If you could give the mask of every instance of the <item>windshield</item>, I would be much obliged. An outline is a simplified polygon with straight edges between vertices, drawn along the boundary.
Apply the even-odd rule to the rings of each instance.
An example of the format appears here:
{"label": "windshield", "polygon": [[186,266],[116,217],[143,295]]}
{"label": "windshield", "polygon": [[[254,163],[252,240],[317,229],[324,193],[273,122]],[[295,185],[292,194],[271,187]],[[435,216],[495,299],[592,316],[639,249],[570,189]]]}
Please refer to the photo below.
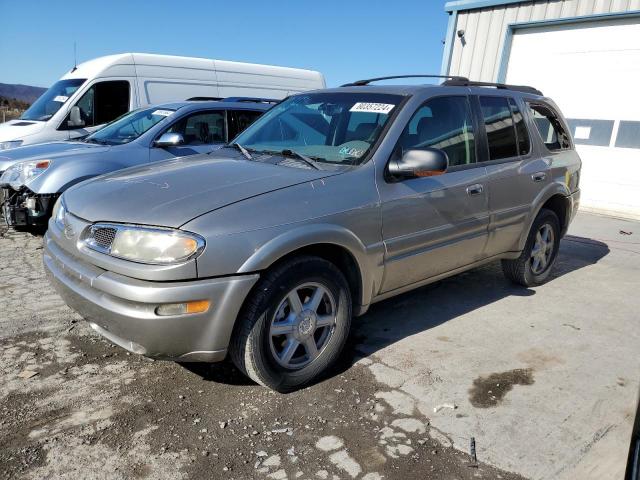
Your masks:
{"label": "windshield", "polygon": [[62,106],[69,98],[86,80],[84,79],[68,79],[58,81],[52,86],[35,101],[30,108],[26,110],[20,118],[23,120],[42,121],[49,120]]}
{"label": "windshield", "polygon": [[130,112],[122,116],[85,138],[85,142],[102,144],[107,145],[119,145],[131,142],[147,131],[155,125],[166,119],[175,112],[175,110],[167,109],[149,108],[151,109],[138,110]]}
{"label": "windshield", "polygon": [[402,99],[401,95],[364,93],[326,93],[304,94],[292,97],[275,106],[237,137],[233,142],[241,145],[251,152],[275,152],[287,154],[300,154],[318,162],[347,165],[357,165],[363,162],[371,148],[375,143],[393,111]]}

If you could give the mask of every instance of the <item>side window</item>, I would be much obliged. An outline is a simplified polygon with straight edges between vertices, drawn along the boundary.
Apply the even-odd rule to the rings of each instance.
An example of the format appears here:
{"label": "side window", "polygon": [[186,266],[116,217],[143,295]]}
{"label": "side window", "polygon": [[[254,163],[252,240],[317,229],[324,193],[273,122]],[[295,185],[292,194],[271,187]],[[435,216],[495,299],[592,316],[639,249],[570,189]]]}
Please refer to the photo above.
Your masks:
{"label": "side window", "polygon": [[403,152],[409,149],[434,148],[444,151],[448,157],[450,166],[471,164],[475,162],[475,143],[471,110],[468,98],[463,96],[454,96],[450,97],[439,97],[428,101],[418,109],[401,134],[399,145]]}
{"label": "side window", "polygon": [[570,148],[569,136],[562,125],[557,114],[548,106],[541,104],[527,102],[529,112],[538,131],[547,149],[553,151],[566,149]]}
{"label": "side window", "polygon": [[518,156],[518,150],[515,127],[507,97],[480,97],[480,102],[481,110],[484,121],[489,150],[489,160],[496,160],[514,157]]}
{"label": "side window", "polygon": [[530,142],[527,129],[525,124],[524,117],[513,98],[509,98],[509,104],[511,108],[512,116],[515,123],[518,147],[518,153],[522,156],[527,155],[530,151]]}
{"label": "side window", "polygon": [[231,119],[229,125],[229,142],[236,136],[250,125],[258,118],[263,114],[259,111],[241,110],[237,110],[232,112],[231,113]]}
{"label": "side window", "polygon": [[166,132],[173,133],[180,133],[184,139],[184,145],[202,145],[220,143],[225,142],[225,111],[206,111],[193,114],[179,120],[170,127]]}
{"label": "side window", "polygon": [[[129,81],[103,81],[95,84],[89,88],[76,104],[80,110],[80,118],[84,123],[84,127],[90,127],[103,124],[108,123],[129,111]],[[66,130],[69,116],[62,123],[61,128]]]}

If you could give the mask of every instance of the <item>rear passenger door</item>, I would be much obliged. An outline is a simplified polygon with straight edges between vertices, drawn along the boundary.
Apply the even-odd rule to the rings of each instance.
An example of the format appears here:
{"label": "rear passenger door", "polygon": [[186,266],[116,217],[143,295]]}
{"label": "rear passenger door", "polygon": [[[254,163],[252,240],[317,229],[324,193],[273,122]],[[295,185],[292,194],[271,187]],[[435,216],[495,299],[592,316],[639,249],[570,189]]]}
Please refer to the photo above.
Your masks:
{"label": "rear passenger door", "polygon": [[485,246],[488,224],[488,199],[486,191],[486,168],[477,161],[477,129],[468,95],[433,97],[418,108],[401,135],[392,156],[401,156],[407,149],[436,148],[446,152],[450,166],[443,175],[405,179],[400,181],[387,181],[379,185],[382,202],[383,238],[386,250],[385,269],[382,291],[389,292],[481,260]]}
{"label": "rear passenger door", "polygon": [[530,129],[523,114],[524,104],[512,97],[482,95],[474,99],[485,131],[484,141],[488,152],[486,164],[488,179],[490,222],[486,255],[490,256],[517,250],[517,244],[523,231],[527,227],[534,200],[549,181],[549,163],[538,154],[532,141]]}
{"label": "rear passenger door", "polygon": [[187,156],[202,153],[207,153],[227,142],[227,127],[226,122],[227,112],[223,110],[207,110],[189,114],[177,120],[167,129],[162,132],[158,137],[165,133],[180,133],[184,139],[184,143],[178,146],[161,148],[152,146],[150,153],[150,161],[154,161],[183,156]]}
{"label": "rear passenger door", "polygon": [[262,115],[263,112],[250,110],[230,110],[228,113],[228,141],[232,141],[236,136],[244,130]]}

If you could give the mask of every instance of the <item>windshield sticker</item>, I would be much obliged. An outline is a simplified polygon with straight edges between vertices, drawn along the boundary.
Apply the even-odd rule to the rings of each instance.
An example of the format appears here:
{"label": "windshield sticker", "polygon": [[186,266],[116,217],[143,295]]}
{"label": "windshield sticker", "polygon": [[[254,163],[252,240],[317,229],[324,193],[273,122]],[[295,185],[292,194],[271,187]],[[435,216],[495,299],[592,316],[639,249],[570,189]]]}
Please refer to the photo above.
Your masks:
{"label": "windshield sticker", "polygon": [[53,101],[63,103],[67,101],[69,97],[67,96],[61,95],[57,95],[59,96],[54,97]]}
{"label": "windshield sticker", "polygon": [[391,104],[377,103],[361,102],[357,102],[352,108],[351,106],[350,112],[363,112],[372,113],[387,114],[393,109],[395,105]]}
{"label": "windshield sticker", "polygon": [[360,149],[352,148],[348,147],[344,147],[339,150],[339,154],[346,157],[355,157],[359,158],[360,157],[364,154],[364,150]]}
{"label": "windshield sticker", "polygon": [[159,109],[161,110],[154,110],[156,111],[152,112],[152,115],[166,116],[170,116],[174,112],[170,110],[163,110]]}

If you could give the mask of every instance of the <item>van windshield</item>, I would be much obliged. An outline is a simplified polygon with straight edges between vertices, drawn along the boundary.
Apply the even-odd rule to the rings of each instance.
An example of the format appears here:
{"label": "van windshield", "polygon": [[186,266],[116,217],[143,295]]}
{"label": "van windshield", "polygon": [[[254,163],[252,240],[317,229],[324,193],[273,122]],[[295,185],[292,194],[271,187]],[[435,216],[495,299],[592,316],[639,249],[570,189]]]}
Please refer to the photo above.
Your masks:
{"label": "van windshield", "polygon": [[157,124],[171,116],[176,111],[170,109],[151,108],[147,109],[133,111],[126,114],[113,121],[84,139],[85,142],[106,145],[119,145],[131,142],[139,137]]}
{"label": "van windshield", "polygon": [[241,145],[249,151],[261,153],[278,153],[286,156],[300,154],[317,162],[339,165],[358,165],[366,159],[368,153],[377,140],[390,117],[403,98],[398,95],[362,92],[354,93],[341,92],[335,93],[326,92],[296,95],[275,106],[237,137],[233,142]]}
{"label": "van windshield", "polygon": [[47,121],[56,113],[69,98],[87,79],[67,79],[58,81],[37,99],[23,114],[20,119],[24,120],[39,121]]}

